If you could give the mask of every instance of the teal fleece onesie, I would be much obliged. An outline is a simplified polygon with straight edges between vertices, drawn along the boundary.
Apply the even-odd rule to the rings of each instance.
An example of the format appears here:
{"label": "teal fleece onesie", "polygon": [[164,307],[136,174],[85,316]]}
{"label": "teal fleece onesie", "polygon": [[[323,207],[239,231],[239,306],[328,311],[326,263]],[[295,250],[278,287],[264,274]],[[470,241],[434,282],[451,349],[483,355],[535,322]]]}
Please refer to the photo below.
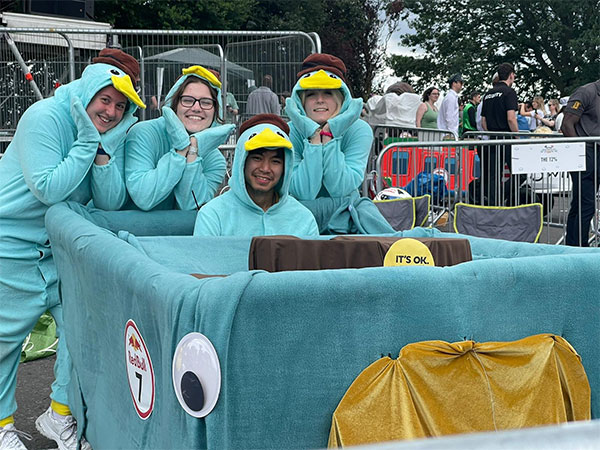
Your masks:
{"label": "teal fleece onesie", "polygon": [[269,123],[263,123],[249,128],[242,133],[236,146],[232,171],[232,176],[229,182],[230,190],[207,203],[198,213],[194,230],[194,235],[205,236],[252,236],[285,234],[302,237],[319,235],[316,222],[310,211],[288,194],[293,169],[294,155],[291,149],[286,148],[284,152],[285,164],[283,176],[276,188],[279,195],[279,200],[265,212],[252,200],[247,191],[244,172],[245,162],[249,152],[245,150],[245,143],[250,139],[267,128],[289,141],[289,137],[278,127]]}
{"label": "teal fleece onesie", "polygon": [[[137,120],[133,115],[137,106],[130,100],[121,121],[106,133],[100,134],[85,110],[97,92],[109,85],[118,86],[117,80],[122,81],[133,91],[130,79],[124,72],[110,65],[99,63],[87,67],[80,78],[57,89],[54,97],[38,101],[25,111],[19,122],[13,139],[0,162],[0,420],[9,416],[16,410],[14,395],[16,384],[16,373],[23,341],[43,313],[49,309],[56,321],[58,335],[62,336],[62,307],[58,299],[56,270],[48,237],[44,224],[44,216],[49,206],[67,200],[85,204],[92,200],[95,206],[103,209],[118,210],[126,199],[124,176],[124,143],[126,130]],[[69,379],[69,359],[64,339],[60,338],[55,368],[56,380],[52,386],[51,399],[68,405],[66,389]],[[99,143],[110,157],[108,164],[101,166],[94,164]]]}
{"label": "teal fleece onesie", "polygon": [[[219,110],[222,110],[220,85],[195,72],[184,73],[193,67],[187,69],[170,90],[165,100],[162,117],[136,124],[128,134],[126,142],[126,159],[125,168],[127,189],[134,203],[142,210],[165,209],[191,210],[213,198],[217,189],[224,179],[226,162],[218,147],[226,142],[227,138],[235,128],[233,124],[219,125],[215,120],[211,127],[194,134],[198,143],[198,155],[195,161],[187,163],[186,158],[176,152],[190,146],[190,136],[175,113],[177,106],[172,104],[173,97],[181,84],[190,76],[195,76],[208,82],[218,93]],[[201,67],[200,73],[207,70]]]}
{"label": "teal fleece onesie", "polygon": [[[304,89],[300,85],[303,76],[293,88],[292,95],[286,101],[286,112],[290,118],[290,136],[295,154],[295,166],[290,188],[290,193],[299,200],[313,200],[319,197],[342,197],[349,196],[359,188],[363,180],[373,138],[373,134],[369,125],[359,118],[362,108],[362,99],[352,99],[349,89],[343,81],[341,88],[344,100],[339,113],[328,122],[334,138],[323,145],[310,143],[309,139],[320,126],[306,116],[299,93]],[[335,74],[325,71],[331,78],[338,78]]]}

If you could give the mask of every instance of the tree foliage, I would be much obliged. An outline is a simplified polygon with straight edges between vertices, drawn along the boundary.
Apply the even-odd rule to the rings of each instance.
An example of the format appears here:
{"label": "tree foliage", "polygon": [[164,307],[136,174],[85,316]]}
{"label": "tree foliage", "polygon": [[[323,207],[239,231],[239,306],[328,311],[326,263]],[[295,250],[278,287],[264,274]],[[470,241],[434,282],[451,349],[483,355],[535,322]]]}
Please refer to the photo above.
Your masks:
{"label": "tree foliage", "polygon": [[252,14],[252,9],[256,4],[256,0],[114,0],[101,0],[94,3],[94,15],[96,21],[107,22],[120,29],[201,30],[225,30],[242,29]]}
{"label": "tree foliage", "polygon": [[498,64],[505,62],[514,63],[517,74],[516,85],[521,92],[568,95],[578,86],[600,78],[600,2],[596,0],[506,0],[499,2],[492,0],[406,0],[402,17],[415,30],[415,34],[407,34],[401,37],[402,45],[425,50],[425,55],[421,57],[407,56],[393,56],[387,60],[396,75],[409,81],[420,91],[434,82],[444,86],[449,74],[462,72],[468,89],[479,88],[489,84]]}
{"label": "tree foliage", "polygon": [[400,17],[403,0],[312,0],[292,1],[270,0],[127,0],[103,0],[95,3],[95,20],[111,23],[115,28],[134,29],[217,30],[260,30],[317,32],[321,39],[323,52],[334,54],[344,61],[348,69],[348,85],[355,96],[367,98],[374,88],[373,81],[378,72],[384,68],[385,45]]}

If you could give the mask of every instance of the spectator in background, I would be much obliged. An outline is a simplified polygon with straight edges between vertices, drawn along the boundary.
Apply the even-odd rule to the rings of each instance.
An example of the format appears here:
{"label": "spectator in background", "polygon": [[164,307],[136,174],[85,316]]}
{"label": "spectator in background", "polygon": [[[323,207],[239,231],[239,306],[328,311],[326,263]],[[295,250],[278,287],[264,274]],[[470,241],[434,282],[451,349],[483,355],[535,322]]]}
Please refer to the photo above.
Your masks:
{"label": "spectator in background", "polygon": [[285,110],[285,106],[287,98],[289,98],[291,95],[292,94],[288,91],[284,91],[280,96],[281,115],[287,117]]}
{"label": "spectator in background", "polygon": [[481,101],[481,96],[479,92],[475,90],[470,93],[469,98],[463,110],[463,132],[476,131],[477,129],[476,114],[476,110]]}
{"label": "spectator in background", "polygon": [[[483,104],[483,99],[481,99],[481,100],[478,106],[477,105],[476,118],[477,130],[480,131],[484,131],[481,120]],[[493,74],[492,81],[492,87],[499,82],[499,77],[497,72]],[[487,139],[487,136],[483,137]]]}
{"label": "spectator in background", "polygon": [[266,113],[267,113],[280,115],[280,105],[278,97],[272,90],[273,80],[271,75],[268,74],[263,77],[263,82],[261,86],[249,94],[247,101],[247,107],[246,111],[249,116]]}
{"label": "spectator in background", "polygon": [[558,114],[555,120],[555,129],[557,132],[561,132],[561,127],[564,116],[564,109],[568,102],[569,98],[570,97],[562,97],[559,101],[559,107]]}
{"label": "spectator in background", "polygon": [[[483,96],[482,119],[482,125],[485,131],[508,132],[518,132],[517,114],[518,104],[516,93],[512,87],[515,79],[515,73],[513,65],[509,63],[502,63],[498,67],[499,82]],[[484,195],[488,196],[488,205],[502,205],[509,193],[509,189],[504,189],[506,183],[501,183],[500,176],[503,172],[506,165],[510,166],[511,151],[510,146],[503,146],[499,148],[493,145],[482,155],[485,162],[482,171],[485,178]],[[496,191],[498,187],[505,191],[501,201],[497,202]]]}
{"label": "spectator in background", "polygon": [[[589,247],[588,240],[589,236],[590,224],[596,208],[595,202],[597,189],[600,182],[600,143],[587,142],[586,147],[586,170],[582,172],[569,172],[572,179],[572,198],[567,221],[566,245]],[[565,137],[577,137],[600,136],[600,78],[598,80],[580,87],[570,96],[568,103],[564,109],[564,118],[561,130]],[[598,151],[594,151],[595,144]]]}
{"label": "spectator in background", "polygon": [[420,96],[416,94],[410,85],[405,82],[396,82],[388,87],[383,97],[382,96],[372,108],[373,101],[369,101],[367,104],[369,124],[373,125],[388,124],[399,127],[415,127],[415,122],[416,112],[421,102]]}
{"label": "spectator in background", "polygon": [[533,97],[532,102],[534,104],[534,108],[539,111],[541,116],[545,116],[549,113],[549,109],[546,105],[544,98],[541,96],[537,96]]}
{"label": "spectator in background", "polygon": [[526,112],[520,111],[520,115],[528,115],[530,118],[530,131],[534,132],[536,128],[541,125],[541,121],[535,117],[543,117],[545,114],[545,110],[544,101],[542,97],[536,95],[531,102],[526,102],[532,106],[531,110],[525,111]]}
{"label": "spectator in background", "polygon": [[558,116],[560,108],[559,101],[558,99],[552,99],[548,101],[549,113],[544,116],[536,115],[536,119],[540,121],[543,126],[546,126],[553,130],[556,130],[555,126],[556,122],[556,117]]}
{"label": "spectator in background", "polygon": [[535,122],[533,115],[535,115],[535,111],[533,105],[531,101],[527,101],[519,104],[519,111],[517,115],[517,119],[518,127],[519,131],[530,132],[535,130],[535,126],[532,130],[531,126],[532,122]]}
{"label": "spectator in background", "polygon": [[239,112],[239,107],[235,98],[233,94],[228,91],[226,95],[226,123],[231,123],[236,124]]}
{"label": "spectator in background", "polygon": [[459,128],[459,100],[458,95],[462,89],[464,81],[460,73],[454,75],[448,80],[449,88],[450,88],[447,94],[443,100],[438,113],[437,124],[437,128],[443,130],[448,130],[452,132],[456,138],[458,138]]}
{"label": "spectator in background", "polygon": [[438,108],[435,104],[439,98],[440,92],[438,88],[434,87],[430,87],[424,91],[422,98],[423,103],[418,107],[416,114],[416,127],[421,128],[425,128],[436,129],[437,127]]}

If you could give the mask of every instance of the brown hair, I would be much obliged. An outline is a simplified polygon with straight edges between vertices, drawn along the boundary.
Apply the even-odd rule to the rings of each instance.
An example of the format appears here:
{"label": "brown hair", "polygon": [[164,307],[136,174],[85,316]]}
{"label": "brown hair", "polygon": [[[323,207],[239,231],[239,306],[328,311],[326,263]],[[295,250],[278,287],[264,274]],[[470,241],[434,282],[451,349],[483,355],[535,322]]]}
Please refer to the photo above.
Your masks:
{"label": "brown hair", "polygon": [[218,94],[217,90],[205,80],[196,76],[190,75],[179,87],[176,91],[172,97],[171,104],[171,108],[174,108],[174,111],[177,112],[178,105],[181,97],[185,89],[189,84],[196,83],[201,83],[207,86],[209,90],[211,97],[214,102],[214,108],[215,112],[213,122],[215,121],[220,124],[224,124],[224,121],[220,114],[222,109],[219,107]]}

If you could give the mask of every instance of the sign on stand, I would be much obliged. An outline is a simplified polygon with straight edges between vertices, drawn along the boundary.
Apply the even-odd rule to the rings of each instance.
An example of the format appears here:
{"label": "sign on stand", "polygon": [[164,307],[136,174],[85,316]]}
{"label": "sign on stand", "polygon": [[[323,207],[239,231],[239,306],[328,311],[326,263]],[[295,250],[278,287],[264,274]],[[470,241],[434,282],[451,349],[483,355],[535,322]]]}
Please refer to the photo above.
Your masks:
{"label": "sign on stand", "polygon": [[579,172],[585,170],[585,143],[581,142],[573,142],[571,143],[544,143],[538,144],[516,145],[512,145],[512,174],[538,173],[559,172]]}

